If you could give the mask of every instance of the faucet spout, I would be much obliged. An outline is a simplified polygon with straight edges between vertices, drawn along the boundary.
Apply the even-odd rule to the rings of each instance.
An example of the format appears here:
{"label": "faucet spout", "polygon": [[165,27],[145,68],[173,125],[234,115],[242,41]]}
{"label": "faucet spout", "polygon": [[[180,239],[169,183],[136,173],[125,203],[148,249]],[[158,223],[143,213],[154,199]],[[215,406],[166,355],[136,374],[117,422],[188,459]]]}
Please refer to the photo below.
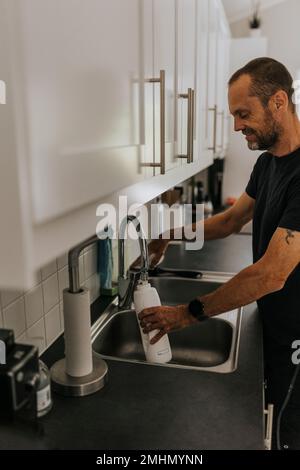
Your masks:
{"label": "faucet spout", "polygon": [[[143,232],[142,227],[137,217],[132,215],[127,215],[122,221],[120,225],[118,249],[119,267],[119,274],[118,278],[119,290],[119,308],[131,308],[134,288],[139,278],[146,280],[148,278],[149,262],[147,241]],[[133,271],[125,272],[125,234],[127,226],[129,222],[133,223],[138,234],[141,257],[142,264],[139,271]]]}

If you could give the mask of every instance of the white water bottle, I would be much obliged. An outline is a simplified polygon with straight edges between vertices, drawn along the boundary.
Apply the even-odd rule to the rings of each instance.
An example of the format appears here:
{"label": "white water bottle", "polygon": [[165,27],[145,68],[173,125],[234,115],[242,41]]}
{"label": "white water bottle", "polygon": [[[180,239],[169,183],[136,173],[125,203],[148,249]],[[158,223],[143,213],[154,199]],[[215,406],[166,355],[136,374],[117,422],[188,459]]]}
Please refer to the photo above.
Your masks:
{"label": "white water bottle", "polygon": [[[172,355],[169,340],[166,333],[155,345],[150,344],[150,341],[160,330],[154,330],[147,334],[143,333],[140,323],[138,319],[145,355],[148,362],[163,363],[169,362],[172,358]],[[156,289],[150,285],[150,283],[146,280],[140,280],[134,293],[134,304],[137,316],[143,309],[152,307],[161,306],[161,302]]]}

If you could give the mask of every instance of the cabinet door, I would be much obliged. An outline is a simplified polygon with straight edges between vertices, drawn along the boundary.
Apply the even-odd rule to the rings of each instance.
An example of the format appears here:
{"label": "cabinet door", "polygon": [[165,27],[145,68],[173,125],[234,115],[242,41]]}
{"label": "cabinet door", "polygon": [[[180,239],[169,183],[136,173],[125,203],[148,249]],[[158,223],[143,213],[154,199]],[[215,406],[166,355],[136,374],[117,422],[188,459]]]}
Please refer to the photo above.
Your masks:
{"label": "cabinet door", "polygon": [[40,222],[89,203],[144,178],[140,165],[142,140],[140,123],[141,119],[141,71],[142,43],[140,21],[142,3],[138,0],[90,0],[86,2],[79,0],[17,0],[9,3],[17,47],[15,59],[21,73],[16,76],[18,88],[22,98],[26,147],[29,156],[34,220]]}
{"label": "cabinet door", "polygon": [[196,50],[195,54],[196,58],[196,90],[195,94],[196,104],[195,127],[195,133],[196,137],[194,157],[198,156],[202,168],[209,166],[212,162],[212,151],[208,149],[210,145],[208,123],[211,117],[208,111],[209,105],[208,88],[210,87],[209,80],[209,52],[208,48],[209,44],[209,0],[196,1],[197,34],[196,35]]}
{"label": "cabinet door", "polygon": [[216,74],[216,95],[217,113],[216,136],[216,158],[224,158],[228,142],[228,116],[229,112],[228,107],[228,99],[227,95],[229,74],[229,35],[226,26],[222,10],[219,10],[218,15],[217,47]]}
{"label": "cabinet door", "polygon": [[[176,167],[179,163],[176,154],[176,150],[175,141],[177,140],[176,131],[176,118],[175,107],[177,90],[176,89],[176,56],[175,5],[175,0],[153,0],[153,24],[154,28],[153,33],[154,55],[154,73],[155,77],[159,77],[160,70],[165,70],[165,163],[165,168],[166,172]],[[154,127],[155,143],[154,156],[156,165],[161,162],[161,140],[160,123],[162,108],[160,97],[160,86],[156,84],[154,90]],[[156,168],[155,174],[160,174],[160,168]]]}
{"label": "cabinet door", "polygon": [[141,118],[140,122],[141,138],[141,162],[146,166],[142,166],[145,177],[151,177],[155,175],[154,162],[155,164],[154,153],[154,96],[155,88],[159,86],[157,83],[153,83],[149,80],[155,78],[154,65],[154,58],[153,35],[154,30],[153,13],[153,0],[140,0],[140,5],[141,9],[140,13],[141,43],[141,57],[142,55],[141,66],[142,83],[141,90]]}
{"label": "cabinet door", "polygon": [[[196,114],[196,98],[197,94],[196,67],[196,25],[197,21],[196,10],[196,0],[178,0],[178,17],[177,21],[178,27],[178,93],[177,98],[178,120],[178,148],[183,164],[190,163],[196,158],[194,153],[196,133],[196,124],[195,120]],[[188,109],[192,109],[191,113]]]}
{"label": "cabinet door", "polygon": [[211,152],[211,158],[215,157],[216,149],[217,113],[217,99],[216,95],[217,85],[217,81],[216,77],[217,71],[216,67],[217,61],[217,43],[218,11],[218,6],[216,0],[209,0],[209,6],[208,25],[209,29],[208,34],[208,46],[207,89],[207,101],[205,134],[206,136],[207,149]]}

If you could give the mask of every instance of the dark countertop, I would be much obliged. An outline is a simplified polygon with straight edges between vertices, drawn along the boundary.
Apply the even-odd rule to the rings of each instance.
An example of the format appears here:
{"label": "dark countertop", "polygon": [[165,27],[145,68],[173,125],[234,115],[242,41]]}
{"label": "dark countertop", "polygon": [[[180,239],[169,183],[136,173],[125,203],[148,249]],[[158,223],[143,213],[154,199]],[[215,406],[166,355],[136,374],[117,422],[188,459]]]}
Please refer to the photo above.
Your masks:
{"label": "dark countertop", "polygon": [[[260,324],[255,304],[244,307],[238,368],[234,373],[226,374],[168,368],[156,366],[107,361],[109,370],[108,382],[102,390],[95,394],[84,398],[67,398],[54,394],[54,406],[50,413],[39,421],[38,429],[31,429],[26,438],[22,432],[12,434],[13,427],[0,426],[0,448],[13,448],[22,447],[60,449],[100,449],[104,450],[119,449],[263,449],[263,362]],[[202,252],[194,252],[192,257],[178,245],[170,245],[163,265],[177,267],[195,267],[209,270],[236,271],[251,263],[251,237],[244,235],[234,235],[229,239],[216,242],[207,242]],[[42,357],[49,366],[62,356],[63,342],[60,337]],[[98,316],[105,307],[105,299],[99,299],[93,306],[94,315]]]}
{"label": "dark countertop", "polygon": [[236,273],[252,263],[252,236],[245,234],[233,235],[224,239],[218,240],[214,240],[205,242],[203,247],[200,251],[188,250],[185,249],[185,243],[177,242],[174,244],[170,244],[166,252],[165,258],[160,266],[169,268],[174,267],[184,269],[197,269],[207,271],[219,271],[231,273]]}

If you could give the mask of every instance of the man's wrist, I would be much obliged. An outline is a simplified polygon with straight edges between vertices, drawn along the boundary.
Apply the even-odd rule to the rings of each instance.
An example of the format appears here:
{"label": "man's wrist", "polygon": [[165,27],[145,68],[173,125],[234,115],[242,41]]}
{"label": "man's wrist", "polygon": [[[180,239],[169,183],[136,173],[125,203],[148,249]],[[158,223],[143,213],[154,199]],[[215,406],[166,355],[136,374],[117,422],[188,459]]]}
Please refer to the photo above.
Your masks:
{"label": "man's wrist", "polygon": [[206,314],[205,310],[205,306],[201,299],[199,298],[194,298],[188,305],[188,310],[191,315],[199,321],[204,321],[208,319],[210,317]]}

